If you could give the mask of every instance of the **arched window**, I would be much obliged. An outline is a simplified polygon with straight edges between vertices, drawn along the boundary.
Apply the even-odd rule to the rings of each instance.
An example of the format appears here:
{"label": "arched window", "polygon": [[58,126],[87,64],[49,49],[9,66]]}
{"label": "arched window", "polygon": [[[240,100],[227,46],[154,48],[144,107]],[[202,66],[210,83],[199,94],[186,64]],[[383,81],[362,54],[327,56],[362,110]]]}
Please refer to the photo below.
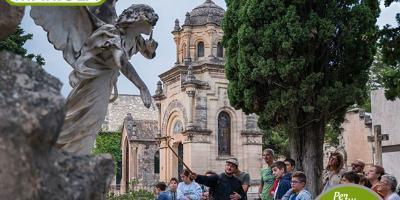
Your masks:
{"label": "arched window", "polygon": [[217,57],[223,57],[223,47],[220,41],[219,43],[218,41],[217,46]]}
{"label": "arched window", "polygon": [[156,151],[154,157],[154,172],[155,174],[159,174],[160,172],[160,155],[159,151]]}
{"label": "arched window", "polygon": [[178,120],[178,121],[175,122],[172,132],[174,135],[177,134],[181,133],[183,131],[183,127],[182,122]]}
{"label": "arched window", "polygon": [[204,43],[203,42],[199,42],[197,45],[197,57],[204,57]]}
{"label": "arched window", "polygon": [[231,153],[231,121],[230,117],[228,113],[223,111],[218,116],[218,155],[230,155]]}

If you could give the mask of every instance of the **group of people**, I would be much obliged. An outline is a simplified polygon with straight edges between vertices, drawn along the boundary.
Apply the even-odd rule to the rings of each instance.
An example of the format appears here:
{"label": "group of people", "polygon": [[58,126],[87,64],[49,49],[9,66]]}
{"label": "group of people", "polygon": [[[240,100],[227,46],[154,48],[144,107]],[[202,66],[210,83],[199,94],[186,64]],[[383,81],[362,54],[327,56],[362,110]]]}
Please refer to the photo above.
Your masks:
{"label": "group of people", "polygon": [[323,181],[324,187],[323,192],[334,186],[340,184],[349,183],[358,184],[369,188],[375,192],[381,197],[385,200],[400,200],[400,197],[396,190],[398,182],[395,176],[385,173],[385,169],[379,165],[374,165],[370,166],[368,170],[364,172],[365,164],[362,160],[357,159],[351,163],[352,168],[348,171],[344,171],[344,160],[342,155],[338,152],[333,152],[330,156],[326,167],[323,174]]}
{"label": "group of people", "polygon": [[164,182],[159,182],[156,186],[156,192],[158,196],[157,200],[230,200],[237,200],[242,199],[246,200],[247,198],[246,194],[250,186],[250,177],[248,173],[240,171],[238,167],[240,162],[235,158],[231,158],[226,161],[224,173],[216,174],[215,172],[209,171],[204,175],[199,175],[186,169],[180,174],[182,180],[179,184],[177,178],[171,178],[168,191],[166,190],[167,186]]}
{"label": "group of people", "polygon": [[259,189],[259,195],[260,199],[265,200],[311,200],[312,196],[310,192],[305,189],[307,181],[307,177],[304,173],[299,171],[295,171],[295,161],[289,158],[283,161],[275,161],[275,155],[273,149],[265,149],[262,155],[265,162],[267,166],[261,170],[261,183]]}
{"label": "group of people", "polygon": [[[179,183],[178,179],[174,178],[170,180],[168,190],[166,183],[161,182],[156,185],[156,192],[158,195],[158,200],[230,200],[247,199],[247,192],[250,186],[250,177],[248,173],[239,170],[239,161],[235,158],[231,158],[226,161],[224,172],[220,174],[209,171],[204,175],[199,175],[186,169],[179,175],[183,181]],[[309,191],[306,190],[307,177],[302,171],[295,171],[295,161],[289,158],[283,161],[276,161],[273,149],[265,149],[262,155],[266,165],[261,171],[261,183],[258,191],[260,200],[309,200],[314,199]],[[348,183],[359,184],[372,189],[385,200],[400,200],[399,194],[396,193],[397,181],[393,175],[387,174],[382,166],[377,165],[373,165],[369,167],[368,171],[364,172],[365,164],[362,160],[355,160],[352,164],[352,168],[349,172],[344,170],[344,160],[342,154],[335,152],[330,155],[328,163],[323,174],[323,193],[336,185]]]}

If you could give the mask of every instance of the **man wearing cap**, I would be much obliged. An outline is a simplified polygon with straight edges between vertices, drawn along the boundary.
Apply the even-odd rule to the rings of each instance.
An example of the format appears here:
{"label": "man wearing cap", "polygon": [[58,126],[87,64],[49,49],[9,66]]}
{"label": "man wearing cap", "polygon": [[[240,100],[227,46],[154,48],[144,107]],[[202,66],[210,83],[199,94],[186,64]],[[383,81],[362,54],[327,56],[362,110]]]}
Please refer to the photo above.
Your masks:
{"label": "man wearing cap", "polygon": [[365,164],[362,160],[358,159],[356,160],[351,163],[353,173],[354,172],[364,174],[364,170]]}
{"label": "man wearing cap", "polygon": [[245,196],[243,199],[247,200],[247,192],[250,186],[250,177],[249,173],[245,172],[239,170],[239,163],[237,159],[238,158],[232,158],[230,159],[236,160],[237,165],[237,169],[234,173],[234,177],[235,176],[241,181],[243,190],[244,190]]}
{"label": "man wearing cap", "polygon": [[218,175],[214,175],[210,176],[198,175],[192,172],[191,176],[197,183],[205,185],[210,188],[210,193],[214,200],[237,200],[245,198],[245,193],[243,190],[241,181],[237,177],[233,176],[237,169],[239,164],[237,159],[231,159],[226,160],[225,168],[225,172]]}

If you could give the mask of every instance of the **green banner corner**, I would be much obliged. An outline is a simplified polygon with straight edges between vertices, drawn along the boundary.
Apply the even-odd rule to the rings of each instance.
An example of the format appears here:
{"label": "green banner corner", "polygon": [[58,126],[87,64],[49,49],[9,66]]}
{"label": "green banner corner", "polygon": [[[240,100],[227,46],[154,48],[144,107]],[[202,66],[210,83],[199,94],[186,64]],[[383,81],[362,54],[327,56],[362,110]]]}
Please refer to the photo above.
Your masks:
{"label": "green banner corner", "polygon": [[80,0],[55,0],[51,1],[47,0],[38,0],[34,1],[30,0],[6,0],[7,3],[13,6],[98,6],[104,3],[107,0],[96,0],[96,2],[87,2]]}
{"label": "green banner corner", "polygon": [[382,198],[377,194],[373,191],[366,187],[360,185],[354,184],[343,184],[336,186],[323,193],[316,198],[316,200],[382,200]]}

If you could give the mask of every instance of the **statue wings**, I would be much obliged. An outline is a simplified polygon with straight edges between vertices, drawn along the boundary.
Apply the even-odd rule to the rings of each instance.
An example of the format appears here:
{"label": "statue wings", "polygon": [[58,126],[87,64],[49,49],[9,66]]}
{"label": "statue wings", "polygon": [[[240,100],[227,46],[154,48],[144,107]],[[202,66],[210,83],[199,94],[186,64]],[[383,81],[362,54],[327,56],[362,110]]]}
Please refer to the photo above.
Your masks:
{"label": "statue wings", "polygon": [[69,7],[71,6],[59,7],[36,7],[32,6],[30,14],[36,24],[42,27],[48,34],[47,34],[49,42],[53,44],[55,49],[63,51],[63,57],[72,67],[73,64],[80,55],[80,51],[85,42],[89,37],[97,28],[106,23],[109,24],[114,24],[117,18],[115,7],[115,2],[118,0],[107,0],[103,5],[91,7],[81,6]]}

